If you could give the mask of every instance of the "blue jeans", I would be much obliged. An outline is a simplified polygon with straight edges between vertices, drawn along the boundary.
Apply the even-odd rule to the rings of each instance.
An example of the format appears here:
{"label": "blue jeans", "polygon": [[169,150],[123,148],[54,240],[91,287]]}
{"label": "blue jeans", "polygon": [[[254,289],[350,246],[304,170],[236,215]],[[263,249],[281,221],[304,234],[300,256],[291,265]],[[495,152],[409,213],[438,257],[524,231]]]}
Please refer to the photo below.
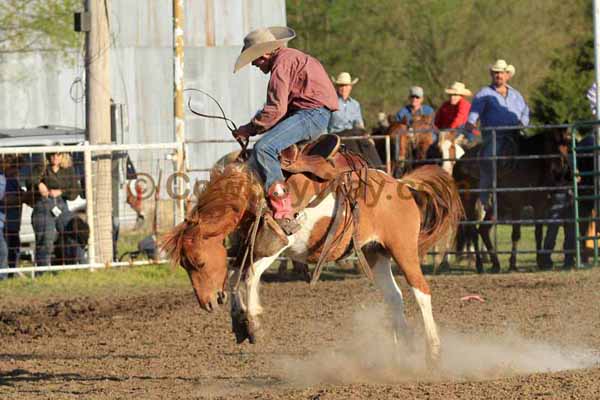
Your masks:
{"label": "blue jeans", "polygon": [[[496,138],[496,156],[505,156],[516,155],[518,151],[518,132],[512,131],[498,131]],[[480,160],[480,172],[479,189],[491,189],[493,185],[493,176],[494,160]],[[479,157],[493,157],[493,141],[492,132],[485,132],[486,136],[483,141],[483,145],[479,153]],[[498,178],[500,170],[507,167],[509,160],[497,160],[496,178]],[[492,193],[488,191],[480,192],[480,199],[483,205],[486,206]]]}
{"label": "blue jeans", "polygon": [[[32,214],[32,224],[35,234],[36,247],[35,254],[35,262],[36,266],[47,266],[51,265],[51,260],[54,253],[55,242],[58,237],[58,229],[63,230],[71,216],[66,203],[61,197],[38,200],[34,206]],[[62,213],[57,217],[51,211],[56,205]]]}
{"label": "blue jeans", "polygon": [[279,157],[280,152],[290,146],[303,140],[314,139],[326,131],[331,117],[331,112],[325,107],[301,110],[296,111],[264,133],[261,138],[253,146],[254,151],[250,161],[250,165],[255,166],[263,179],[266,192],[272,184],[277,181],[285,181],[281,168]]}
{"label": "blue jeans", "polygon": [[[0,230],[0,269],[3,269],[8,267],[8,251],[6,242],[4,238],[4,234],[3,233],[4,229],[3,226]],[[8,274],[2,273],[0,273],[0,280],[6,278]]]}
{"label": "blue jeans", "polygon": [[21,217],[22,209],[21,205],[7,207],[6,217],[6,221],[4,229],[4,235],[8,250],[8,262],[9,268],[15,268],[18,266],[20,257],[20,250],[21,244],[20,237]]}
{"label": "blue jeans", "polygon": [[[547,217],[550,219],[566,219],[574,217],[574,212],[569,194],[564,192],[557,192],[552,195],[552,204]],[[575,240],[574,223],[570,222],[562,222],[564,232],[563,251],[565,252],[564,261],[564,266],[573,266],[575,256],[573,253],[576,244]],[[554,249],[559,228],[562,223],[550,223],[548,226],[543,245],[543,253],[547,266],[552,266],[551,254]]]}

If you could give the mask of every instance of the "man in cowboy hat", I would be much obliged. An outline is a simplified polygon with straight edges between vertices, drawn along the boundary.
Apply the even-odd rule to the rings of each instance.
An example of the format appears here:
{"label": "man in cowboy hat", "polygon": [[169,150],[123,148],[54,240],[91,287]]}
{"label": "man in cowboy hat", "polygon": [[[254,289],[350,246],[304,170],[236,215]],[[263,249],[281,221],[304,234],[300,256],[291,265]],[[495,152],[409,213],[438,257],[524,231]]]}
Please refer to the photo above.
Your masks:
{"label": "man in cowboy hat", "polygon": [[335,133],[347,130],[358,129],[364,129],[364,124],[362,116],[361,109],[359,102],[354,99],[350,96],[354,84],[358,83],[358,78],[352,79],[351,75],[347,72],[342,72],[335,78],[331,77],[334,82],[338,96],[338,110],[332,114],[328,129],[329,133]]}
{"label": "man in cowboy hat", "polygon": [[291,196],[286,187],[279,159],[280,152],[291,145],[307,139],[313,139],[327,130],[332,110],[337,111],[338,102],[335,90],[325,70],[318,60],[295,49],[287,48],[286,43],[295,37],[295,31],[286,27],[257,28],[244,38],[244,45],[234,67],[234,73],[250,63],[266,74],[271,74],[267,90],[267,98],[265,106],[248,124],[241,126],[233,133],[236,138],[243,139],[256,135],[263,135],[255,144],[251,162],[264,180],[264,186],[275,219],[287,235],[295,233],[300,227],[295,218]]}
{"label": "man in cowboy hat", "polygon": [[426,104],[423,104],[423,100],[424,92],[422,87],[418,86],[412,86],[409,90],[408,98],[409,104],[402,108],[396,115],[396,120],[401,121],[405,120],[408,125],[410,126],[412,122],[413,116],[420,115],[426,116],[434,114],[434,109],[430,106]]}
{"label": "man in cowboy hat", "polygon": [[[475,95],[467,121],[466,130],[472,132],[478,120],[482,129],[483,146],[480,153],[480,157],[491,157],[493,152],[493,130],[484,128],[507,126],[529,125],[529,109],[523,97],[518,91],[508,84],[508,80],[514,76],[515,72],[514,66],[510,65],[503,59],[499,59],[489,68],[491,77],[491,84],[484,87]],[[495,130],[496,144],[496,156],[502,156],[510,155],[515,152],[519,133],[519,129]],[[490,189],[492,185],[493,161],[483,160],[480,163],[480,189]],[[490,195],[489,191],[482,191],[480,195],[480,199],[487,212],[491,210],[489,202]]]}

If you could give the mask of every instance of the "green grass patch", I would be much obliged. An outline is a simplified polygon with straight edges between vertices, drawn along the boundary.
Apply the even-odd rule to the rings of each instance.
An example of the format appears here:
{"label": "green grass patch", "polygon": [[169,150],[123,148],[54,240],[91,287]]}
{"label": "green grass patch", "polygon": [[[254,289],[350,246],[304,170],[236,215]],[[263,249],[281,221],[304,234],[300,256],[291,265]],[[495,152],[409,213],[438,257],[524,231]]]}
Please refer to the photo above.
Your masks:
{"label": "green grass patch", "polygon": [[[134,294],[173,288],[191,288],[186,272],[181,268],[174,268],[167,264],[132,267],[124,267],[103,269],[64,271],[39,275],[32,279],[29,274],[19,278],[0,281],[0,305],[3,300],[35,298],[41,300],[48,298],[62,298],[91,295],[98,296],[108,296],[120,293]],[[119,239],[119,254],[137,249],[137,242],[147,235],[147,233],[134,234],[128,233]],[[535,250],[534,228],[530,226],[523,226],[522,231],[522,237],[518,248],[522,250]],[[498,234],[497,242],[499,250],[511,250],[511,226],[499,226],[497,230]],[[535,254],[519,254],[518,259],[518,267],[523,268],[534,269],[536,264]],[[509,254],[499,256],[503,270],[508,268]],[[561,265],[563,257],[561,254],[554,254],[553,258],[556,265]],[[561,250],[563,234],[561,229],[558,236],[556,248]],[[338,272],[348,275],[348,271],[337,271],[335,267],[327,269],[325,275]],[[452,268],[466,267],[464,262],[460,264],[453,263]],[[270,271],[275,273],[276,264]],[[425,266],[425,271],[430,266]]]}
{"label": "green grass patch", "polygon": [[42,299],[92,295],[96,296],[103,295],[109,296],[118,293],[138,293],[173,288],[189,287],[189,281],[186,272],[181,268],[173,268],[169,265],[154,265],[131,267],[110,268],[106,269],[61,271],[56,273],[47,273],[31,278],[29,274],[19,278],[0,281],[0,303],[5,299],[17,297]]}

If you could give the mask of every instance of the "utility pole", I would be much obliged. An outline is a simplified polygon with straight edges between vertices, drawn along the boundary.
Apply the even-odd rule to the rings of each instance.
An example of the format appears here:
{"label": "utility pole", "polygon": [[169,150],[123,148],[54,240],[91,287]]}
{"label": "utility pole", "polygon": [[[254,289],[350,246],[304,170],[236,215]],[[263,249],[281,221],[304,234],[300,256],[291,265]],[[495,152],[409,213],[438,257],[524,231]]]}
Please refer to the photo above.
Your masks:
{"label": "utility pole", "polygon": [[185,200],[183,197],[184,189],[184,180],[181,175],[185,173],[185,156],[184,152],[185,130],[184,105],[183,84],[184,86],[184,11],[183,0],[173,0],[173,70],[174,92],[174,129],[176,142],[180,144],[180,150],[177,155],[176,164],[177,171],[180,175],[177,183],[178,205],[179,215],[175,222],[181,221],[185,216],[184,204]]}
{"label": "utility pole", "polygon": [[[110,13],[110,0],[84,0],[85,11],[89,16],[90,25],[86,37],[86,125],[88,138],[91,144],[111,144],[110,106],[111,91],[109,70],[110,38],[108,17]],[[96,259],[89,262],[107,263],[113,260],[112,218],[111,152],[95,152],[92,166],[93,182],[93,199],[87,199],[93,201],[95,214],[87,217],[92,219],[88,224],[94,224],[96,234],[95,251]]]}

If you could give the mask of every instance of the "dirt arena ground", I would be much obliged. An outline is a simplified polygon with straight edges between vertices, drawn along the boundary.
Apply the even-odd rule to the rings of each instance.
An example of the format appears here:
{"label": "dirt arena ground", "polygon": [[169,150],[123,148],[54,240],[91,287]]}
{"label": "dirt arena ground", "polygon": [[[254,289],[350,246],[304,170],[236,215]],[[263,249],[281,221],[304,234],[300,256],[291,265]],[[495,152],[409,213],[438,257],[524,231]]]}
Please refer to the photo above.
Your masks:
{"label": "dirt arena ground", "polygon": [[[388,320],[379,292],[363,278],[349,275],[342,279],[322,281],[313,289],[303,282],[265,282],[262,287],[264,333],[260,344],[236,345],[230,330],[228,312],[225,308],[212,315],[200,311],[190,290],[166,290],[140,295],[115,294],[114,298],[65,298],[64,294],[56,301],[23,302],[15,298],[0,307],[0,399],[282,399],[600,399],[600,269],[574,272],[528,273],[477,276],[473,275],[429,277],[434,295],[434,313],[442,333],[443,353],[440,370],[428,371],[421,358],[421,321],[415,301],[401,277],[408,318],[417,333],[416,354],[394,344],[386,328]],[[479,293],[486,303],[460,301],[462,296]]]}

